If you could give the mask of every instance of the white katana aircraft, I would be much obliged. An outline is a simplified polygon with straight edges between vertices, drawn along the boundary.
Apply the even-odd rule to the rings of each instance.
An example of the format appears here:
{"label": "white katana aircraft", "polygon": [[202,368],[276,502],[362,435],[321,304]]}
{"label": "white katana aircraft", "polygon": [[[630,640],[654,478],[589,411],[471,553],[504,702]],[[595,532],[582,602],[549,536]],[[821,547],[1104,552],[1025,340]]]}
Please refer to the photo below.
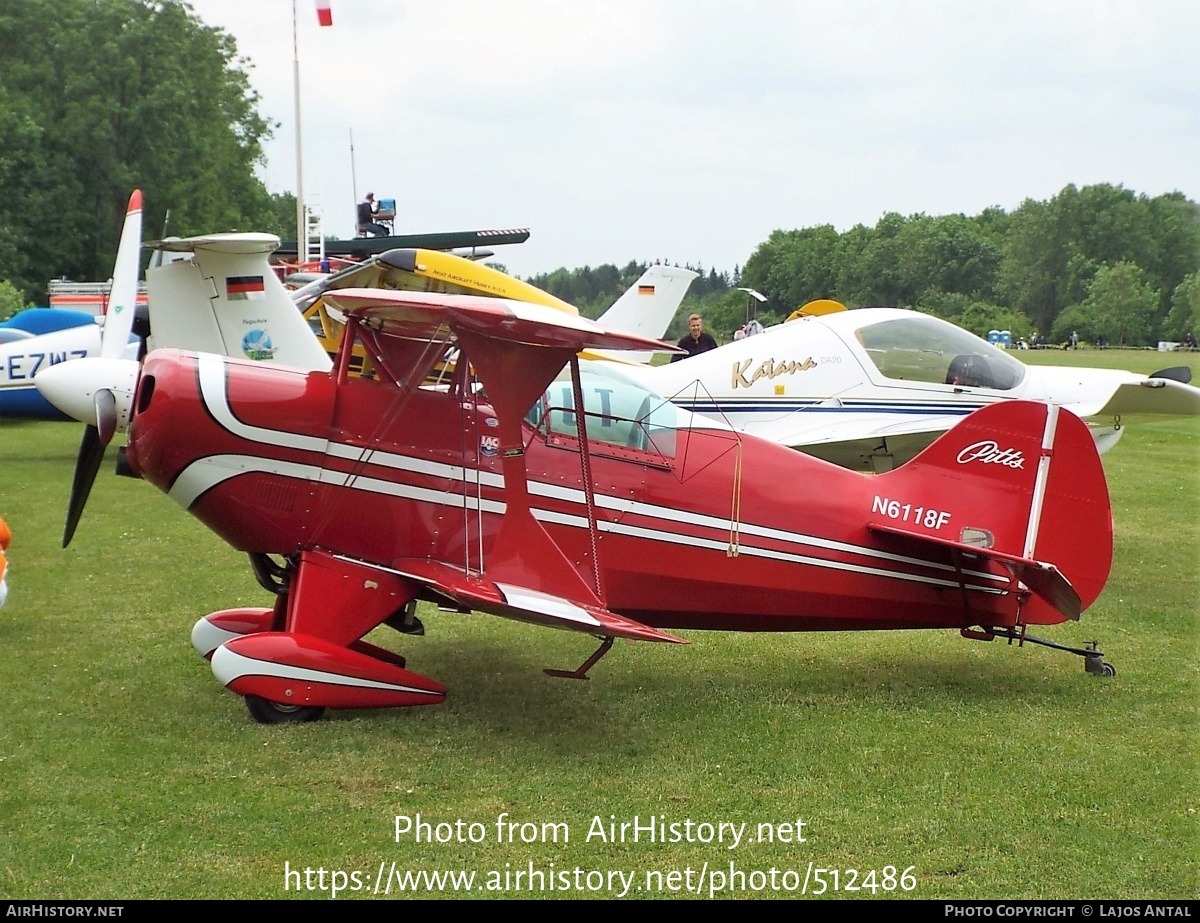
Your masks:
{"label": "white katana aircraft", "polygon": [[724,418],[735,428],[857,470],[884,471],[904,463],[970,412],[995,401],[1019,399],[1056,403],[1087,421],[1102,453],[1116,443],[1128,422],[1145,418],[1200,415],[1200,390],[1188,384],[1192,373],[1186,366],[1168,368],[1149,376],[1109,369],[1027,366],[1012,355],[946,321],[900,308],[844,310],[839,305],[828,313],[798,317],[765,332],[665,366],[623,369],[679,406],[706,415]]}

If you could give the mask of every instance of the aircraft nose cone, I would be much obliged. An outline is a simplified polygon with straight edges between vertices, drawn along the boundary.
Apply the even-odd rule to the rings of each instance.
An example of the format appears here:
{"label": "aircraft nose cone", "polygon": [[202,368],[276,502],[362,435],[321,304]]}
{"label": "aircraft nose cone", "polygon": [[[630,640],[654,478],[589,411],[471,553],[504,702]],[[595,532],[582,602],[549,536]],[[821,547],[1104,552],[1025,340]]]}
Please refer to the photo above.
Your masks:
{"label": "aircraft nose cone", "polygon": [[65,414],[81,422],[91,425],[97,424],[96,393],[100,391],[110,391],[116,399],[118,426],[122,427],[128,424],[128,413],[137,382],[139,365],[136,361],[125,359],[86,358],[58,363],[43,370],[35,377],[34,382],[42,396]]}

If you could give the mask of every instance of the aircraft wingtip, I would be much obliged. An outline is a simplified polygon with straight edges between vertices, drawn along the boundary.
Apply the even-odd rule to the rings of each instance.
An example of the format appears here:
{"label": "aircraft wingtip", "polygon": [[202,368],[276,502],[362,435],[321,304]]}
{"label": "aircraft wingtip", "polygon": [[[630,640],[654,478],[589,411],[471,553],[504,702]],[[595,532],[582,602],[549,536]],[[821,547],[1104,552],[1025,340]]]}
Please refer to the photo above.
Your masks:
{"label": "aircraft wingtip", "polygon": [[128,204],[127,213],[133,213],[142,210],[142,194],[140,189],[135,189],[132,193]]}

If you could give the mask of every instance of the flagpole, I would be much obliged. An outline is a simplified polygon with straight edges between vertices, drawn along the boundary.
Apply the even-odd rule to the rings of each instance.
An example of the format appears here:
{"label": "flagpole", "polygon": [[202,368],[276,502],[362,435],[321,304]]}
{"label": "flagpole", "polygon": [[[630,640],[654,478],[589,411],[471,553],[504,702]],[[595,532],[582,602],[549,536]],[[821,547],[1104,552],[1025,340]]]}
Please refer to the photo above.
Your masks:
{"label": "flagpole", "polygon": [[296,156],[296,164],[297,178],[296,182],[297,250],[297,261],[301,262],[306,259],[307,243],[307,234],[304,225],[304,207],[301,130],[300,77],[298,49],[296,0],[292,0],[293,13],[294,93]]}
{"label": "flagpole", "polygon": [[[355,156],[354,147],[352,126],[349,129],[349,142],[350,162],[352,178],[352,204],[357,205],[357,190],[358,186],[356,176]],[[357,214],[356,216],[356,224],[357,222]],[[356,225],[356,233],[357,231],[357,223]]]}

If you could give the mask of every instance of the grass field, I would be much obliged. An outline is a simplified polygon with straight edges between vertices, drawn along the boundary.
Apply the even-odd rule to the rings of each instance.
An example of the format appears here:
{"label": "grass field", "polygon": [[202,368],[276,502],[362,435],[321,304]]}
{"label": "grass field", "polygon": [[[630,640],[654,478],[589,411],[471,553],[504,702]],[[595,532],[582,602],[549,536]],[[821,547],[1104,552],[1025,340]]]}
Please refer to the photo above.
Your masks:
{"label": "grass field", "polygon": [[[574,871],[633,874],[627,896],[673,896],[669,871],[694,888],[703,869],[745,873],[732,897],[786,897],[813,869],[828,868],[826,897],[1017,898],[1200,898],[1197,578],[1200,420],[1134,426],[1106,458],[1116,526],[1116,562],[1108,588],[1082,621],[1043,632],[1071,645],[1096,638],[1120,675],[1108,680],[1085,675],[1079,658],[1044,649],[969,642],[952,632],[764,635],[692,633],[690,647],[619,644],[584,683],[549,679],[541,667],[575,667],[591,650],[590,638],[490,618],[422,612],[428,636],[408,639],[382,628],[371,639],[407,654],[414,669],[449,685],[446,703],[427,709],[329,713],[316,724],[270,728],[252,723],[239,699],[221,688],[188,642],[192,622],[211,610],[266,602],[242,559],[147,484],[101,474],[72,548],[58,549],[80,427],[63,424],[0,425],[0,510],[13,529],[11,598],[0,614],[0,670],[7,694],[0,717],[0,896],[13,898],[322,897],[284,869],[355,872],[372,888],[380,867],[475,872],[473,896],[529,896],[516,871],[546,872],[544,896],[577,896],[599,880]],[[632,821],[746,825],[740,842],[656,842],[604,842],[594,825]],[[1022,353],[1029,361],[1117,365],[1147,372],[1178,360],[1154,353]],[[396,816],[463,824],[461,841],[416,843],[410,833],[395,839]],[[537,842],[498,842],[497,818],[537,826]],[[762,842],[765,823],[791,841],[801,820],[804,842]],[[886,866],[911,874],[911,892],[882,875]],[[597,895],[620,893],[623,885],[606,875]]]}

